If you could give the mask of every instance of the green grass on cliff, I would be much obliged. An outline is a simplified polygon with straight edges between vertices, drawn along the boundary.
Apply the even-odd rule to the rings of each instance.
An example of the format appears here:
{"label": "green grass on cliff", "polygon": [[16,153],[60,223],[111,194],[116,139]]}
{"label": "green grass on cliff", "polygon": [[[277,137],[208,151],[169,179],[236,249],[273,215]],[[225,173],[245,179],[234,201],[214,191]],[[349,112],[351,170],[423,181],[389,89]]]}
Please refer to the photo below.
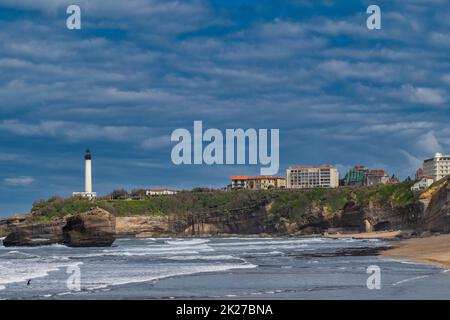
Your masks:
{"label": "green grass on cliff", "polygon": [[72,198],[65,199],[54,197],[46,201],[40,201],[35,203],[32,210],[35,215],[35,221],[44,222],[50,219],[87,211],[92,207],[97,206],[106,210],[117,216],[150,215],[168,215],[199,214],[220,215],[241,210],[251,211],[271,203],[268,220],[278,221],[282,218],[291,221],[297,221],[303,217],[305,213],[316,208],[326,208],[327,213],[330,218],[343,207],[348,201],[352,201],[363,206],[371,205],[379,207],[402,206],[414,200],[415,196],[410,190],[412,182],[404,182],[399,184],[352,188],[346,187],[335,189],[312,189],[252,191],[248,190],[225,192],[221,191],[199,192],[183,192],[169,196],[157,196],[142,200],[102,200],[90,201]]}

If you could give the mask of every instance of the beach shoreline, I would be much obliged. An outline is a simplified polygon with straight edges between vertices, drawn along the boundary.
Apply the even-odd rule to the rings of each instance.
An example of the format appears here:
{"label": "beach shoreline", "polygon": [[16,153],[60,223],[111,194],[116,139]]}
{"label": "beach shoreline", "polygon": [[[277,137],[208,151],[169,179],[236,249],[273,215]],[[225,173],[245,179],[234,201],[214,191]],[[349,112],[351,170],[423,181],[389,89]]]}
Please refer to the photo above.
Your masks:
{"label": "beach shoreline", "polygon": [[443,235],[433,235],[428,237],[418,238],[414,238],[392,242],[393,245],[392,249],[384,250],[380,252],[381,255],[387,257],[395,257],[432,265],[442,268],[449,269],[450,267],[450,234]]}
{"label": "beach shoreline", "polygon": [[404,232],[398,230],[394,231],[389,231],[373,232],[349,234],[330,234],[324,235],[325,237],[332,238],[377,239],[389,241],[393,248],[380,250],[379,254],[386,257],[406,259],[411,261],[433,265],[438,267],[447,269],[450,268],[450,234],[431,235],[427,237],[419,237],[401,238],[404,236]]}

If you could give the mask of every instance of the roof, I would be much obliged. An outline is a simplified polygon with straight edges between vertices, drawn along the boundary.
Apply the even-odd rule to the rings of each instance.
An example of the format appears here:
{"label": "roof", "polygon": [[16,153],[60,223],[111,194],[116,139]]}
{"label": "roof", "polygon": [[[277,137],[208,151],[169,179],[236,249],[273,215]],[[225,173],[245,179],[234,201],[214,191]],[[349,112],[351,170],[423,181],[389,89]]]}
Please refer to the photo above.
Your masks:
{"label": "roof", "polygon": [[251,180],[256,180],[273,179],[285,179],[284,177],[278,176],[256,176],[248,178]]}
{"label": "roof", "polygon": [[231,176],[231,180],[248,180],[249,178],[249,176]]}
{"label": "roof", "polygon": [[336,167],[337,166],[328,165],[325,165],[321,166],[292,166],[288,168],[291,169],[298,170],[305,169],[335,169]]}
{"label": "roof", "polygon": [[232,175],[231,180],[255,180],[272,179],[285,179],[285,177],[279,176],[252,176],[254,177],[246,176],[233,176]]}
{"label": "roof", "polygon": [[145,189],[148,191],[159,192],[165,191],[169,191],[176,192],[177,190],[170,189],[166,188],[153,188],[149,189]]}
{"label": "roof", "polygon": [[378,170],[369,170],[367,174],[370,175],[382,176],[386,175],[385,171],[380,169],[376,169]]}

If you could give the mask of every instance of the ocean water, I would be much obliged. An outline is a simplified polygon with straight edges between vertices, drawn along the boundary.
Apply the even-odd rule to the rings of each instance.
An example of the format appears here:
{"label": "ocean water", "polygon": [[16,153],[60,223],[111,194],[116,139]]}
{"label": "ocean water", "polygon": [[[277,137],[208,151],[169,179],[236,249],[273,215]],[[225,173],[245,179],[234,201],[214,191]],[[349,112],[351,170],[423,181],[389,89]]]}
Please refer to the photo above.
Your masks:
{"label": "ocean water", "polygon": [[[237,238],[185,239],[168,238],[124,239],[116,240],[112,248],[70,248],[60,245],[26,248],[0,246],[0,299],[202,299],[450,299],[450,272],[433,266],[382,257],[376,254],[378,248],[389,246],[386,242],[379,240],[333,239],[321,238],[275,238],[235,237]],[[367,289],[367,280],[372,274],[367,273],[368,266],[377,266],[380,271],[380,289]],[[79,286],[74,286],[74,279],[80,279]]]}

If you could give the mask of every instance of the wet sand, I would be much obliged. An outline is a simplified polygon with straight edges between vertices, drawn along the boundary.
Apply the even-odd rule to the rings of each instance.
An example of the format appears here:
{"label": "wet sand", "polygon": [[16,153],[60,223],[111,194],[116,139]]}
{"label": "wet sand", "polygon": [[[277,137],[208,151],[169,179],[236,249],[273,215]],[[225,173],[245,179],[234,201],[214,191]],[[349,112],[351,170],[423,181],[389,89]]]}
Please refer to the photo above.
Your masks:
{"label": "wet sand", "polygon": [[450,234],[440,235],[423,238],[415,238],[401,241],[394,243],[394,248],[381,252],[382,256],[396,257],[408,259],[414,261],[431,264],[446,268],[450,268]]}
{"label": "wet sand", "polygon": [[369,232],[360,233],[340,234],[326,234],[325,237],[332,238],[345,238],[364,239],[387,239],[385,240],[395,239],[403,233],[399,230],[396,231],[391,231]]}

